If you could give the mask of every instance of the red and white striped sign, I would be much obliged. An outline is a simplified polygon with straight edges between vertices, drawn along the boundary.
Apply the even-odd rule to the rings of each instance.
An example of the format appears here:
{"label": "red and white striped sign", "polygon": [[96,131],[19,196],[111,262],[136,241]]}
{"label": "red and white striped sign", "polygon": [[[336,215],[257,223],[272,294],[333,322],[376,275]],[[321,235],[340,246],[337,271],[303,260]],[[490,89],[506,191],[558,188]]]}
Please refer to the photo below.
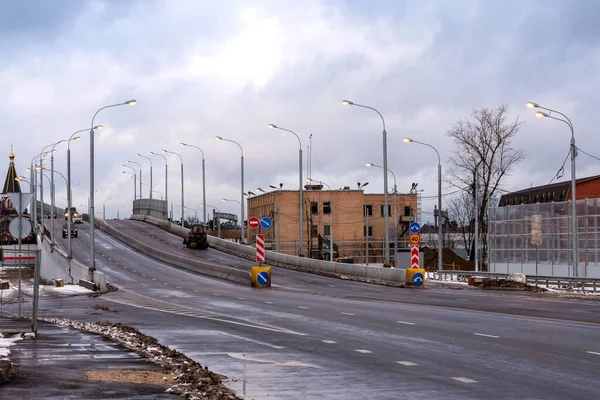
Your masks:
{"label": "red and white striped sign", "polygon": [[411,264],[412,268],[416,268],[418,269],[420,265],[419,260],[419,244],[413,244],[411,248]]}
{"label": "red and white striped sign", "polygon": [[264,234],[256,234],[256,262],[261,263],[265,262],[265,251]]}

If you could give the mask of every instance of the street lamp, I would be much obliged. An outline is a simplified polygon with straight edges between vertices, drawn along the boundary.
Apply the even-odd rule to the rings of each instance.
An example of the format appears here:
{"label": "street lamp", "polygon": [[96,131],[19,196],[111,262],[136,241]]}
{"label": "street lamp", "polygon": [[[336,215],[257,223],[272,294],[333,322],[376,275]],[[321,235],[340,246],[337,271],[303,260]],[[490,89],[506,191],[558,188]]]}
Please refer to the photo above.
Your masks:
{"label": "street lamp", "polygon": [[330,186],[324,182],[311,179],[312,178],[306,178],[307,182],[316,182],[327,187],[330,193],[330,242],[329,257],[329,261],[333,262],[334,261],[333,256],[334,249],[333,232],[333,202],[332,191]]}
{"label": "street lamp", "polygon": [[[51,238],[51,246],[55,246],[54,229],[54,217],[55,211],[55,196],[54,173],[54,152],[57,145],[65,142],[62,140],[53,145],[51,151],[51,193],[51,229],[50,227],[52,233]],[[79,140],[81,137],[77,137],[69,140],[69,145],[71,140]],[[68,191],[68,186],[67,189]]]}
{"label": "street lamp", "polygon": [[197,210],[196,209],[192,209],[188,207],[184,207],[187,209],[194,212],[195,216],[195,218],[194,216],[196,223],[198,220]]}
{"label": "street lamp", "polygon": [[242,146],[238,142],[220,137],[221,136],[216,136],[215,139],[233,143],[237,145],[240,149],[241,153],[241,203],[240,201],[241,209],[241,243],[243,244],[245,243],[244,236],[244,206],[244,155]]}
{"label": "street lamp", "polygon": [[[213,207],[211,208],[216,209],[217,213],[220,213],[220,209],[215,206],[208,204],[207,204],[204,203],[199,205],[204,208],[205,212],[207,207]],[[217,237],[219,238],[221,237],[220,228],[220,217],[219,219],[218,217],[219,221],[217,229]],[[213,211],[213,234],[216,221],[215,220],[214,209]],[[243,221],[242,223],[242,228],[243,226]]]}
{"label": "street lamp", "polygon": [[168,165],[166,157],[161,154],[155,153],[151,151],[149,151],[149,154],[162,157],[165,161],[165,202],[166,200],[168,205]]}
{"label": "street lamp", "polygon": [[[149,196],[150,200],[152,200],[153,184],[152,160],[149,158],[145,156],[140,154],[141,153],[136,153],[136,155],[145,159],[149,161],[150,163],[150,179],[149,192]],[[140,179],[140,185],[142,184]]]}
{"label": "street lamp", "polygon": [[[397,239],[397,233],[398,229],[397,224],[398,220],[397,215],[397,183],[395,175],[392,170],[388,168],[388,172],[392,174],[394,181],[394,189],[393,187],[394,193],[394,266],[395,262],[397,251],[398,253],[397,244],[398,240]],[[382,168],[384,167],[368,162],[364,164],[368,167],[373,167]],[[364,184],[358,187],[360,189]]]}
{"label": "street lamp", "polygon": [[183,159],[180,154],[171,151],[165,150],[163,148],[162,152],[164,153],[168,153],[177,155],[180,159],[181,163],[181,225],[183,228],[184,224],[184,208],[185,210],[184,203],[184,168]]}
{"label": "street lamp", "polygon": [[432,148],[436,152],[438,159],[438,270],[442,271],[442,250],[443,242],[442,237],[443,233],[442,226],[442,187],[441,178],[442,174],[441,165],[441,160],[440,155],[437,149],[433,146],[427,143],[422,142],[414,140],[410,138],[405,138],[402,140],[406,143],[415,143],[423,145]]}
{"label": "street lamp", "polygon": [[151,194],[152,193],[158,193],[160,195],[160,199],[163,200],[163,196],[161,192],[156,190],[150,190],[150,186],[146,184],[143,184],[143,186],[148,187]]}
{"label": "street lamp", "polygon": [[[136,184],[135,177],[136,177],[135,173],[132,173],[128,171],[122,171],[123,174],[127,174],[130,175],[130,179],[133,179],[134,181],[134,200],[135,200]],[[123,166],[125,166],[124,164]]]}
{"label": "street lamp", "polygon": [[[124,167],[129,168],[134,171],[132,172],[134,173],[129,173],[133,176],[134,182],[134,200],[136,200],[137,196],[137,176],[135,168],[132,167],[125,164],[120,164]],[[125,171],[122,172],[125,173]]]}
{"label": "street lamp", "polygon": [[95,239],[94,241],[95,226],[94,222],[95,216],[94,196],[95,192],[94,183],[94,123],[95,118],[99,112],[105,109],[115,107],[126,105],[135,105],[137,100],[129,100],[125,102],[109,105],[102,107],[95,112],[91,121],[90,136],[90,206],[89,210],[90,220],[90,249],[91,265],[89,269],[90,279],[94,280],[93,272],[95,271]]}
{"label": "street lamp", "polygon": [[[577,155],[574,134],[574,128],[572,123],[566,115],[556,110],[541,106],[539,104],[532,102],[526,102],[526,108],[538,108],[548,111],[548,113],[539,111],[535,113],[537,118],[548,118],[563,122],[569,126],[571,133],[570,153],[571,155],[571,183],[572,193],[571,197],[572,203],[572,246],[573,268],[573,276],[579,276],[578,265],[578,226],[576,204],[577,199],[576,194],[576,157]],[[565,118],[558,118],[553,116],[552,113],[557,114]]]}
{"label": "street lamp", "polygon": [[121,205],[123,206],[118,207],[117,215],[117,219],[120,220],[120,209],[126,207],[126,205]]}
{"label": "street lamp", "polygon": [[298,135],[294,132],[288,129],[279,127],[273,124],[268,124],[269,128],[282,130],[291,133],[295,135],[298,141],[299,145],[299,222],[299,256],[302,257],[303,255],[303,191],[302,168],[302,146],[301,141]]}
{"label": "street lamp", "polygon": [[106,199],[103,204],[103,220],[106,220],[105,208],[106,202],[112,199],[112,197],[110,197]]}
{"label": "street lamp", "polygon": [[389,223],[388,218],[389,214],[388,209],[388,192],[387,169],[388,171],[387,162],[387,134],[385,126],[385,121],[381,113],[376,109],[372,107],[355,103],[348,100],[343,100],[342,103],[345,106],[351,105],[372,110],[376,112],[381,118],[383,125],[383,129],[382,133],[383,139],[383,160],[384,182],[384,230],[385,228],[384,237],[384,267],[388,266],[390,265],[389,258]]}
{"label": "street lamp", "polygon": [[136,164],[140,170],[140,180],[139,191],[140,195],[139,198],[142,199],[142,168],[140,164],[136,162],[128,160],[126,160],[126,163],[129,163]]}
{"label": "street lamp", "polygon": [[[202,175],[203,197],[203,203],[206,203],[206,199],[205,178],[205,158],[203,150],[200,147],[193,145],[188,144],[181,142],[180,145],[183,146],[191,147],[197,149],[201,152],[202,156]],[[206,209],[204,209],[203,214],[203,222],[205,223],[207,222],[206,213]]]}

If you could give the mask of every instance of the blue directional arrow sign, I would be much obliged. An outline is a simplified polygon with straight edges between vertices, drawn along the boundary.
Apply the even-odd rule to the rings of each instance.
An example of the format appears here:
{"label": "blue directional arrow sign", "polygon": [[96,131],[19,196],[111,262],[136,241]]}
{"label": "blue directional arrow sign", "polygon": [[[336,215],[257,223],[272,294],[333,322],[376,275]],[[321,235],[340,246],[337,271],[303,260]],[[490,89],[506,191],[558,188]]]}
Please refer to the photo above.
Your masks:
{"label": "blue directional arrow sign", "polygon": [[411,233],[416,234],[420,232],[421,227],[419,223],[417,222],[413,222],[409,225],[409,229]]}
{"label": "blue directional arrow sign", "polygon": [[412,282],[415,287],[419,287],[423,285],[423,277],[422,273],[418,272],[414,274],[412,278]]}
{"label": "blue directional arrow sign", "polygon": [[271,218],[267,217],[262,217],[260,221],[260,226],[264,229],[268,229],[272,226],[272,222]]}
{"label": "blue directional arrow sign", "polygon": [[262,286],[265,287],[268,285],[269,280],[269,276],[268,272],[264,271],[262,271],[258,273],[257,278],[257,283]]}

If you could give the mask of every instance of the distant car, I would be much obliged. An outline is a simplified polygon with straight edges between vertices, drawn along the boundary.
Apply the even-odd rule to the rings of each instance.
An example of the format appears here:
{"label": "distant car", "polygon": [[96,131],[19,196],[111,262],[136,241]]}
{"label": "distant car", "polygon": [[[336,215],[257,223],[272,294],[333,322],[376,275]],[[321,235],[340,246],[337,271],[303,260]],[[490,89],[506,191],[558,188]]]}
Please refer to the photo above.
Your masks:
{"label": "distant car", "polygon": [[[71,237],[77,238],[78,236],[78,231],[77,227],[73,224],[71,224]],[[63,227],[62,228],[62,236],[63,238],[67,238],[68,236],[68,223],[64,223]]]}
{"label": "distant car", "polygon": [[78,213],[76,207],[72,207],[69,209],[70,208],[65,208],[64,216],[66,222],[68,219],[69,213],[70,213],[72,221],[75,224],[82,224],[83,220],[82,216]]}

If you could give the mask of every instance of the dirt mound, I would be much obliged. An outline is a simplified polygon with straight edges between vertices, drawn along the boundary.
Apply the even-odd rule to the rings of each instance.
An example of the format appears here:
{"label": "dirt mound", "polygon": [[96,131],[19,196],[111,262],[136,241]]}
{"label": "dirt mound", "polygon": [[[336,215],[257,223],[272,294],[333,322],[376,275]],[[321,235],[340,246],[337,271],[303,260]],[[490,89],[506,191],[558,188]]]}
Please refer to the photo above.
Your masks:
{"label": "dirt mound", "polygon": [[[442,252],[442,259],[443,269],[448,270],[474,270],[474,266],[472,262],[464,259],[456,254],[450,249],[444,248]],[[438,269],[438,254],[437,249],[433,249],[426,247],[421,248],[424,253],[424,266],[426,270],[434,271]]]}
{"label": "dirt mound", "polygon": [[527,285],[526,283],[511,281],[513,280],[497,279],[483,279],[482,283],[479,285],[482,289],[489,290],[517,290],[537,292],[545,292],[546,289],[534,286]]}

